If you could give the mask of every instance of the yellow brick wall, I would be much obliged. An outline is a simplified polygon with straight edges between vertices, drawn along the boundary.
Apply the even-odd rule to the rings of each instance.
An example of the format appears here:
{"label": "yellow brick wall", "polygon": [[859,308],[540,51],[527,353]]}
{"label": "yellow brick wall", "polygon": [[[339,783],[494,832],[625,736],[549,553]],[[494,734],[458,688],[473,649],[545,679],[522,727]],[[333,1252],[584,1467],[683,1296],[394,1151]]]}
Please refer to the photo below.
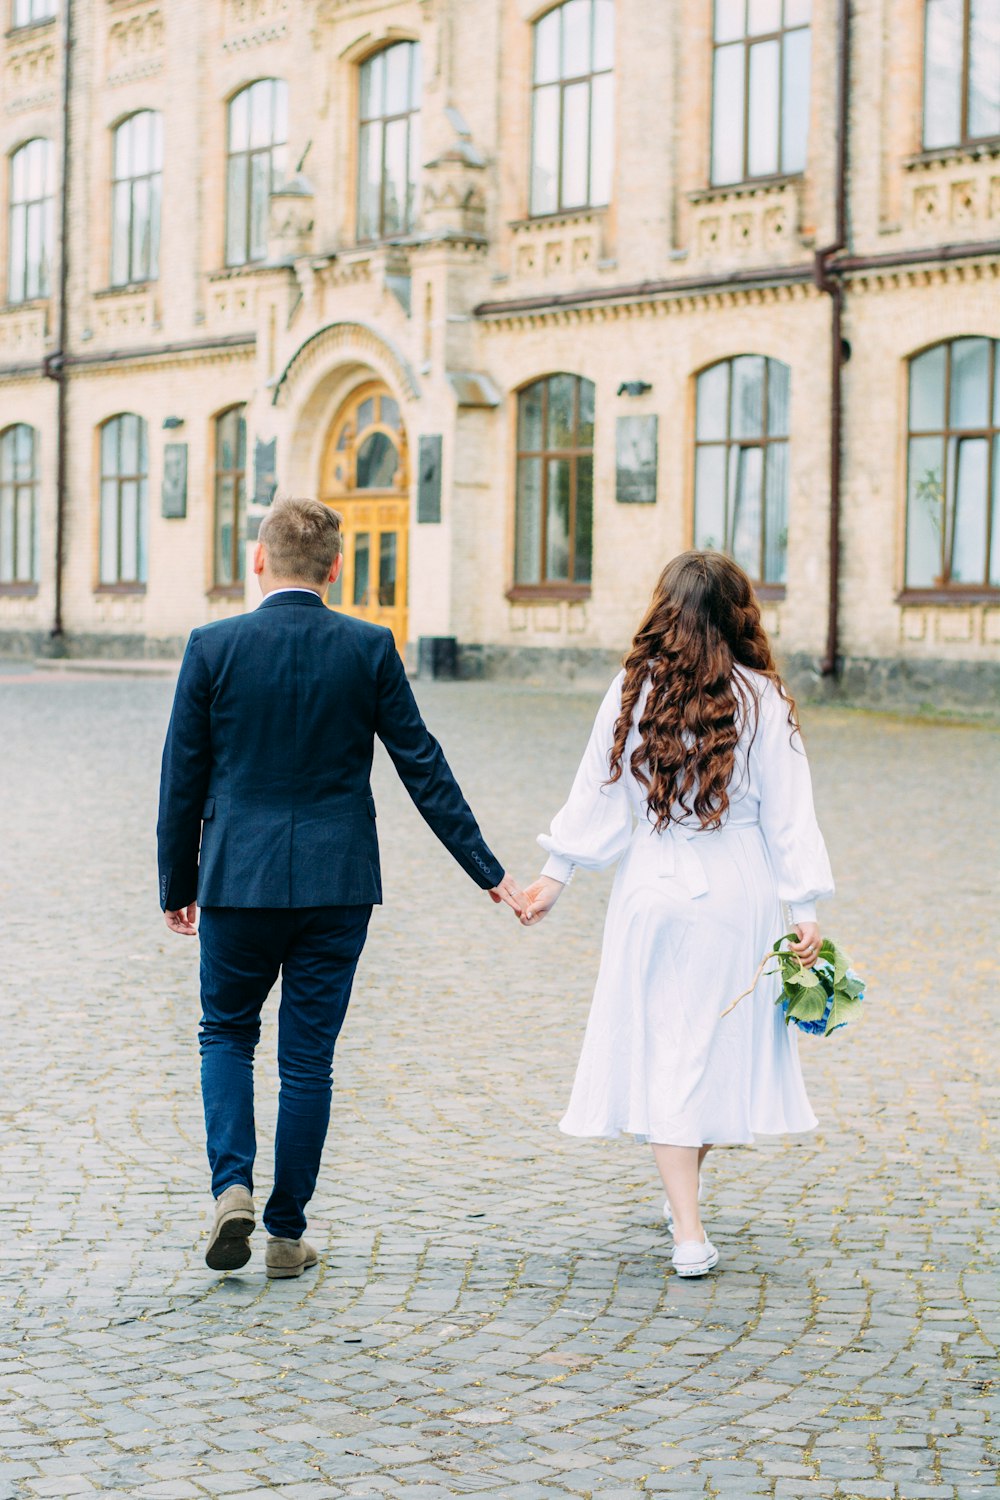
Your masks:
{"label": "yellow brick wall", "polygon": [[[575,311],[544,307],[490,319],[472,314],[478,303],[611,290],[647,281],[708,279],[768,267],[804,267],[834,235],[836,0],[815,1],[809,165],[803,179],[710,191],[711,9],[700,0],[616,0],[616,183],[611,207],[528,223],[531,24],[546,7],[518,0],[95,0],[75,13],[69,344],[71,364],[64,615],[70,637],[168,649],[198,622],[241,605],[211,596],[212,416],[233,402],[247,402],[251,438],[278,439],[280,489],[300,494],[315,489],[326,431],[352,385],[379,373],[400,398],[413,456],[422,432],[444,437],[442,524],[411,528],[410,634],[453,634],[472,645],[620,650],[665,559],[691,542],[693,379],[713,360],[749,351],[781,358],[793,371],[788,595],[765,610],[782,650],[818,658],[826,643],[830,300],[809,286],[613,298]],[[963,609],[900,605],[906,356],[931,341],[969,332],[1000,336],[995,252],[959,268],[871,272],[847,280],[842,618],[842,647],[852,657],[1000,661],[999,610],[981,603]],[[866,256],[1000,238],[1000,153],[920,155],[922,8],[905,0],[876,0],[853,11],[850,250]],[[560,368],[596,381],[594,584],[589,601],[508,603],[513,564],[513,410],[518,386]],[[313,184],[312,229],[295,264],[226,271],[224,266],[226,105],[239,87],[271,75],[290,83],[289,159]],[[423,45],[423,153],[425,176],[427,240],[396,247],[355,247],[357,65],[379,45],[415,38]],[[0,428],[24,419],[41,430],[41,577],[36,598],[0,594],[0,637],[48,630],[53,608],[56,389],[37,369],[55,346],[55,301],[0,310]],[[150,424],[149,585],[143,597],[115,598],[96,590],[97,425],[126,409]],[[136,108],[161,110],[166,144],[159,280],[148,287],[109,290],[111,129]],[[39,134],[59,143],[60,34],[56,23],[0,37],[0,154]],[[660,426],[657,504],[643,508],[615,503],[615,416],[656,412]],[[189,443],[188,518],[168,521],[159,516],[164,443]],[[458,408],[447,371],[478,371],[501,393],[498,407]],[[457,162],[456,122],[457,109],[483,167]],[[8,172],[0,172],[0,261],[6,266]],[[623,379],[648,380],[653,390],[636,400],[616,395]],[[400,277],[409,276],[410,311],[400,305]],[[164,417],[181,416],[184,426],[167,434]]]}

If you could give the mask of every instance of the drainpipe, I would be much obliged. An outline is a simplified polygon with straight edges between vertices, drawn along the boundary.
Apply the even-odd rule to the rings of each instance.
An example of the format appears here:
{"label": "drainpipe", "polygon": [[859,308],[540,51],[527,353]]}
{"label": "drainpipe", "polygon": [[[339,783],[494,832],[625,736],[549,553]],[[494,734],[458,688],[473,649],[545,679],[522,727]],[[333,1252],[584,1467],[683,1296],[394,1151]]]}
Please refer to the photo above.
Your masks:
{"label": "drainpipe", "polygon": [[56,528],[54,577],[55,587],[53,622],[50,634],[53,641],[61,644],[63,636],[63,563],[67,486],[68,433],[68,374],[66,362],[68,341],[69,206],[71,144],[70,114],[72,35],[72,0],[63,0],[63,22],[62,31],[63,53],[62,105],[63,119],[59,230],[60,235],[57,325],[57,348],[44,359],[44,375],[57,383],[57,421]]}
{"label": "drainpipe", "polygon": [[847,246],[847,204],[851,18],[850,0],[840,0],[838,20],[837,121],[837,148],[835,178],[835,241],[815,254],[814,284],[831,298],[830,345],[830,433],[829,478],[830,499],[828,553],[828,613],[826,647],[820,670],[824,677],[835,678],[840,670],[839,626],[840,546],[843,428],[843,370],[846,354],[842,331],[845,299],[842,268],[835,259]]}

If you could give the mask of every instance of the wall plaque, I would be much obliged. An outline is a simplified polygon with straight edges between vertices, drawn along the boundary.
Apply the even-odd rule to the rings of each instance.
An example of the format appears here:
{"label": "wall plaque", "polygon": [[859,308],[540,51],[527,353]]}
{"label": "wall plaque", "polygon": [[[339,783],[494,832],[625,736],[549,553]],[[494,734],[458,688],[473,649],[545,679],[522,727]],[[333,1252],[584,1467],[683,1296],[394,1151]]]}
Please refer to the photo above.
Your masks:
{"label": "wall plaque", "polygon": [[616,500],[620,503],[655,504],[657,480],[657,415],[618,415],[616,422]]}
{"label": "wall plaque", "polygon": [[161,513],[164,518],[185,518],[187,511],[187,478],[188,444],[184,442],[167,442],[164,447],[163,474],[161,496]]}
{"label": "wall plaque", "polygon": [[277,487],[276,470],[276,439],[267,442],[258,438],[255,443],[254,454],[254,483],[253,504],[266,506],[271,504]]}
{"label": "wall plaque", "polygon": [[442,449],[442,435],[420,435],[418,447],[418,472],[417,523],[439,523],[441,519]]}

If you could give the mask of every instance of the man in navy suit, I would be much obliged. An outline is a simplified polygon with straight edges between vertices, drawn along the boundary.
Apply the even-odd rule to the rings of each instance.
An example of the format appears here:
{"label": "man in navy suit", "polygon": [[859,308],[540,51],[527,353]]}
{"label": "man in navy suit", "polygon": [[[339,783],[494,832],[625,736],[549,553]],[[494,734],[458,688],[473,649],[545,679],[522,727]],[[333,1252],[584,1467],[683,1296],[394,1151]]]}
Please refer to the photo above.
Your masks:
{"label": "man in navy suit", "polygon": [[302,1237],[329,1121],[333,1056],[373,907],[382,897],[371,771],[375,736],[383,742],[414,803],[432,830],[475,883],[520,914],[524,897],[490,851],[438,744],[423,723],[389,630],[328,610],[323,598],[342,567],[340,520],[335,512],[315,500],[277,502],[262,524],[253,564],[264,598],[258,610],[194,630],[182,663],[163,755],[158,826],[160,900],[169,930],[201,939],[201,1077],[216,1216],[205,1255],[212,1270],[238,1269],[250,1259],[249,1237],[255,1227],[252,1174],[256,1148],[253,1109],[253,1060],[264,1000],[281,972],[278,1055],[280,1086],[273,1189],[264,1211],[267,1275],[296,1277],[318,1257]]}

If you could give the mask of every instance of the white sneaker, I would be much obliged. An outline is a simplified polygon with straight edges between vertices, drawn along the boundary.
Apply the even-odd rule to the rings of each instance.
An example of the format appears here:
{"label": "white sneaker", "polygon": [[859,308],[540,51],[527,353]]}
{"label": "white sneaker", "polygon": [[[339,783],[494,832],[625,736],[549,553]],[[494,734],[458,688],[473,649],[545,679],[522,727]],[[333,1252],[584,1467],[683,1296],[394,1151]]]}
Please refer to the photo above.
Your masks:
{"label": "white sneaker", "polygon": [[[673,1234],[674,1224],[674,1218],[669,1199],[666,1199],[664,1203],[663,1214],[668,1230]],[[698,1201],[700,1205],[702,1196],[703,1180],[703,1173],[700,1171],[698,1182]]]}
{"label": "white sneaker", "polygon": [[694,1241],[685,1241],[676,1245],[672,1257],[672,1263],[678,1276],[687,1278],[704,1276],[718,1263],[719,1253],[706,1236],[701,1243]]}

